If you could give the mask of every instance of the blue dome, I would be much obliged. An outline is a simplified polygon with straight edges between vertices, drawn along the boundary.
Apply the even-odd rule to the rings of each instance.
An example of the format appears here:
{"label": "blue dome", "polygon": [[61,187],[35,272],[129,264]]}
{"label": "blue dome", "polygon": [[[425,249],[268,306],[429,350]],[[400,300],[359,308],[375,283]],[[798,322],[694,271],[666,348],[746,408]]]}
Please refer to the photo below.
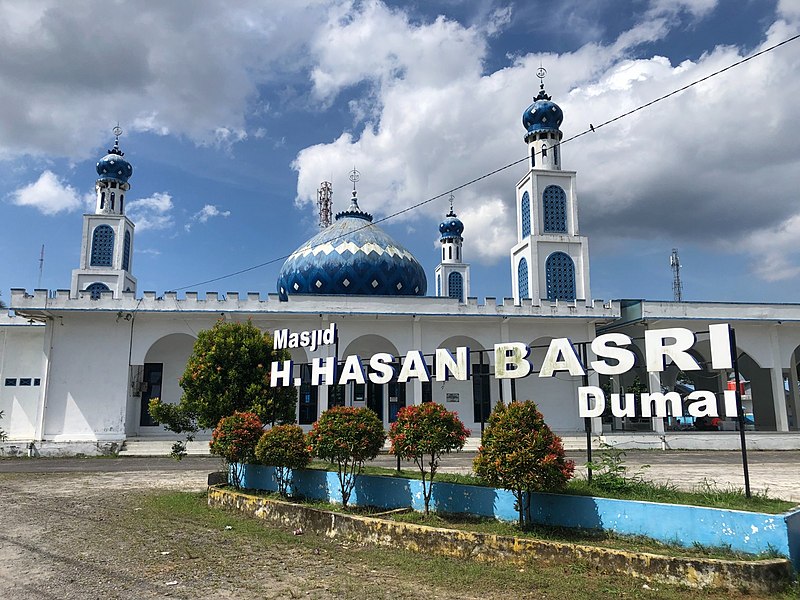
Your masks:
{"label": "blue dome", "polygon": [[287,300],[288,295],[299,294],[368,295],[391,296],[425,296],[427,289],[427,282],[424,270],[412,254],[372,222],[372,216],[360,210],[354,197],[348,210],[336,215],[336,221],[300,247],[285,261],[279,274],[277,286],[281,300]]}
{"label": "blue dome", "polygon": [[456,238],[460,238],[464,230],[464,226],[462,222],[452,210],[452,207],[450,211],[439,225],[439,229],[441,236],[441,240]]}
{"label": "blue dome", "polygon": [[551,101],[551,97],[546,94],[543,88],[529,107],[523,112],[522,122],[528,133],[540,131],[558,131],[563,120],[563,113],[560,107],[555,103]]}
{"label": "blue dome", "polygon": [[106,155],[97,162],[96,170],[100,179],[111,179],[126,183],[128,179],[132,174],[133,170],[129,162],[123,158],[124,154],[119,148],[118,143],[115,143],[114,147],[108,151]]}

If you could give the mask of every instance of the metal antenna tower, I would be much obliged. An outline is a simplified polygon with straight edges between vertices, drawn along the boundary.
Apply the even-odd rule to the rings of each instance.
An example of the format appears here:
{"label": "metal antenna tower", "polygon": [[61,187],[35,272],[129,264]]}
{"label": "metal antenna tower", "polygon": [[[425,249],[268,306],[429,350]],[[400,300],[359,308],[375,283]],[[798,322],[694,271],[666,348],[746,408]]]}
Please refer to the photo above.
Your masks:
{"label": "metal antenna tower", "polygon": [[321,229],[323,229],[331,225],[332,205],[332,198],[333,194],[332,189],[332,184],[327,181],[323,181],[318,190],[318,198],[317,202],[319,211],[319,225]]}
{"label": "metal antenna tower", "polygon": [[45,251],[45,245],[43,244],[41,248],[39,263],[39,272],[38,276],[37,289],[40,289],[41,287],[42,280]]}
{"label": "metal antenna tower", "polygon": [[680,274],[680,262],[677,248],[673,248],[670,257],[670,263],[673,273],[673,288],[674,300],[678,302],[682,301],[683,289]]}

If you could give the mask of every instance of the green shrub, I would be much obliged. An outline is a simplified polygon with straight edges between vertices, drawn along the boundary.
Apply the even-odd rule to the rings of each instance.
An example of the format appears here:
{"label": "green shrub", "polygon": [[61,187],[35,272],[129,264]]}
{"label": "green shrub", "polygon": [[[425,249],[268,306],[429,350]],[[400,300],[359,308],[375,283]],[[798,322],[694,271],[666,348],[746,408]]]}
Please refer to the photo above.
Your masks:
{"label": "green shrub", "polygon": [[263,433],[255,448],[255,457],[259,463],[275,467],[274,476],[280,494],[284,497],[288,496],[288,486],[291,480],[291,470],[307,467],[311,459],[311,454],[306,436],[299,425],[279,425]]}
{"label": "green shrub", "polygon": [[210,453],[221,456],[229,468],[233,464],[233,469],[227,469],[231,478],[230,483],[236,487],[240,487],[239,469],[238,465],[253,462],[255,455],[255,448],[263,432],[263,426],[259,417],[253,412],[237,412],[232,415],[221,419],[213,431],[210,446]]}
{"label": "green shrub", "polygon": [[336,464],[342,497],[342,505],[346,507],[355,484],[356,477],[363,471],[364,462],[376,457],[386,438],[382,423],[374,411],[367,408],[341,407],[333,407],[323,413],[313,427],[308,436],[310,446],[314,454],[320,458]]}
{"label": "green shrub", "polygon": [[389,436],[391,443],[390,453],[407,460],[413,460],[421,472],[425,513],[428,514],[433,482],[442,454],[462,449],[469,433],[455,413],[449,412],[442,404],[430,403],[408,406],[399,410],[396,421],[391,426]]}
{"label": "green shrub", "polygon": [[515,495],[515,506],[519,512],[519,525],[523,526],[530,521],[530,493],[537,491],[558,491],[564,488],[574,471],[574,462],[566,459],[561,439],[553,433],[544,421],[534,402],[529,400],[524,402],[513,402],[507,406],[499,402],[490,416],[489,423],[483,434],[481,446],[473,464],[475,473],[490,484],[509,490]]}

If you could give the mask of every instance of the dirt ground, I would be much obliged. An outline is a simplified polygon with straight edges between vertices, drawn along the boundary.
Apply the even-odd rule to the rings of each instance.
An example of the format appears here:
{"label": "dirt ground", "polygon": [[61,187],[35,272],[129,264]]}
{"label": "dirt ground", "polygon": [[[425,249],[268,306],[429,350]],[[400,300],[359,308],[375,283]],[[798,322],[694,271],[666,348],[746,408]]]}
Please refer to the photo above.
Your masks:
{"label": "dirt ground", "polygon": [[[399,558],[368,547],[353,547],[344,542],[270,530],[258,522],[219,511],[205,511],[201,494],[194,497],[195,513],[181,506],[159,505],[159,490],[204,491],[208,470],[182,470],[62,473],[0,472],[0,598],[13,600],[167,598],[217,599],[248,598],[383,599],[467,599],[641,597],[654,598],[729,597],[725,595],[662,590],[622,577],[588,576],[579,565],[567,564],[544,570],[493,567],[491,572],[467,560],[457,564],[451,559],[418,555]],[[438,579],[420,574],[435,563],[441,574]]]}
{"label": "dirt ground", "polygon": [[277,532],[268,542],[245,535],[230,536],[228,521],[241,532],[248,527],[264,527],[254,521],[244,523],[224,513],[194,520],[184,514],[173,518],[154,511],[150,503],[158,490],[204,491],[208,471],[188,471],[88,473],[0,473],[0,597],[17,600],[62,599],[146,599],[165,598],[220,599],[237,598],[396,599],[429,598],[433,599],[495,597],[471,595],[396,577],[379,559],[373,562],[363,550],[347,554],[348,545],[305,536],[292,538],[292,532]]}

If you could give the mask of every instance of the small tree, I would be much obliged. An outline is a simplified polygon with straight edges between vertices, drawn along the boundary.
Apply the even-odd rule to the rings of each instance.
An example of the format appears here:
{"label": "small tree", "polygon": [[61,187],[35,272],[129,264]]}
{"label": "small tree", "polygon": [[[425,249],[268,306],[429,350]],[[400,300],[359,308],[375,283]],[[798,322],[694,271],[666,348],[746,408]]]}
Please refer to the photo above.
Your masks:
{"label": "small tree", "polygon": [[[282,361],[290,358],[287,350],[274,350],[271,335],[262,332],[250,322],[226,322],[219,320],[212,329],[200,331],[180,382],[184,394],[178,404],[164,404],[157,398],[151,400],[149,407],[151,415],[171,431],[186,434],[186,439],[191,440],[197,429],[214,427],[220,419],[239,411],[255,412],[264,423],[272,424],[294,422],[297,390],[292,387],[270,387],[270,366],[273,361]],[[173,455],[179,458],[181,453],[174,451]]]}
{"label": "small tree", "polygon": [[553,433],[544,421],[534,402],[529,400],[524,402],[513,402],[507,406],[500,402],[490,416],[489,423],[483,434],[481,446],[473,464],[475,473],[489,483],[511,491],[515,497],[515,506],[519,512],[519,525],[523,526],[530,521],[530,496],[533,491],[556,491],[563,488],[574,473],[574,462],[566,459],[561,439]]}
{"label": "small tree", "polygon": [[429,506],[432,493],[432,484],[439,465],[442,454],[462,449],[469,433],[455,413],[449,412],[443,405],[436,403],[426,403],[405,407],[399,410],[396,421],[391,426],[389,436],[391,443],[390,453],[407,460],[413,460],[421,472],[425,514],[429,514]]}
{"label": "small tree", "polygon": [[347,507],[357,476],[363,472],[364,462],[376,457],[386,438],[382,423],[374,411],[367,408],[333,407],[323,413],[313,427],[308,437],[310,446],[314,454],[324,460],[328,460],[336,464],[342,496],[342,505]]}
{"label": "small tree", "polygon": [[210,445],[210,452],[222,457],[226,465],[226,469],[230,476],[230,483],[236,487],[240,487],[240,465],[254,461],[256,446],[263,432],[263,425],[257,414],[250,412],[236,412],[232,415],[221,419],[212,434]]}
{"label": "small tree", "polygon": [[277,426],[263,433],[256,446],[255,451],[256,460],[262,464],[274,466],[274,475],[279,494],[288,497],[288,486],[291,480],[292,470],[306,467],[311,459],[311,453],[308,446],[308,441],[301,427],[297,425],[290,424]]}

